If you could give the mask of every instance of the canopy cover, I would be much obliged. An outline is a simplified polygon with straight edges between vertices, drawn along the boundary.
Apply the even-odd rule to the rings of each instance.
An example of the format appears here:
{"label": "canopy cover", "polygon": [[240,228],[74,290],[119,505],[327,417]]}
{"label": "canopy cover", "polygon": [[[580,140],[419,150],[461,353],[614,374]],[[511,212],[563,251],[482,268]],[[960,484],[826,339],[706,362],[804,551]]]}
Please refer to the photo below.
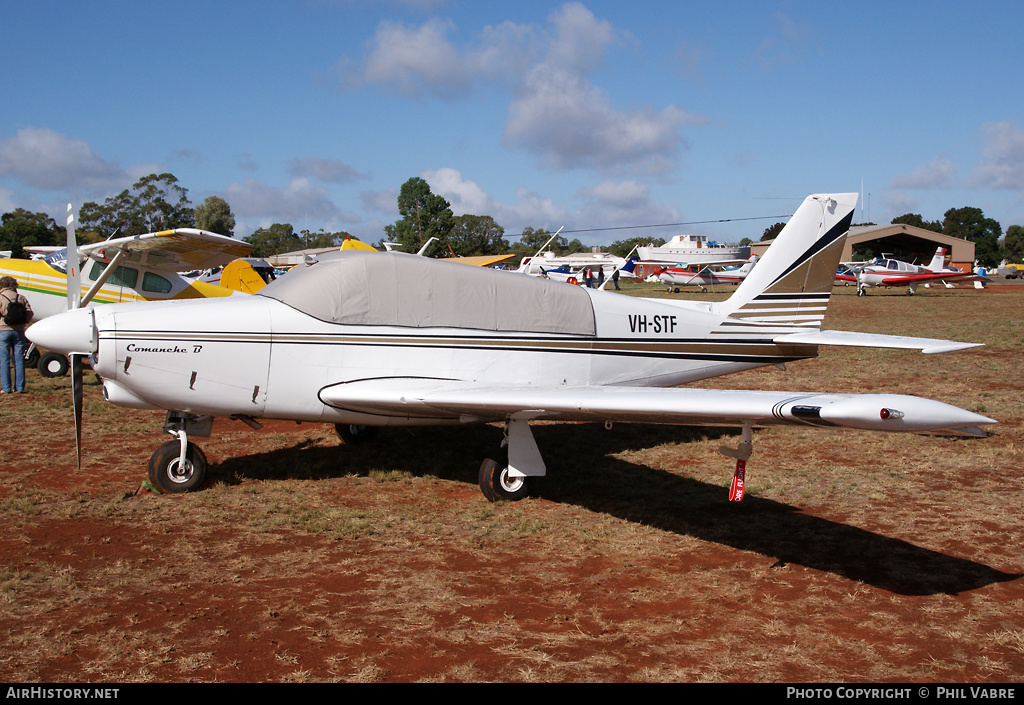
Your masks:
{"label": "canopy cover", "polygon": [[353,250],[321,255],[315,265],[300,265],[261,290],[258,295],[270,297],[325,322],[349,325],[456,328],[495,331],[544,333],[593,336],[596,332],[593,307],[588,293],[579,287],[516,273],[489,269],[397,252],[368,252]]}

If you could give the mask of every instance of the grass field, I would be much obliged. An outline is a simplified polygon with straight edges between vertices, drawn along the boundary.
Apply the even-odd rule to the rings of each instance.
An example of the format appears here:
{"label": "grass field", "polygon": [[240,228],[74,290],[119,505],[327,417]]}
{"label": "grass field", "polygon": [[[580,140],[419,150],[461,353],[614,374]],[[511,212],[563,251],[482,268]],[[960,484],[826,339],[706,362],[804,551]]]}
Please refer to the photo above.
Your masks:
{"label": "grass field", "polygon": [[[189,495],[137,494],[150,453],[161,443],[163,414],[121,409],[102,402],[99,386],[87,386],[82,467],[76,466],[68,380],[29,375],[29,394],[0,397],[0,679],[10,682],[259,681],[1024,682],[1024,527],[1021,519],[1024,403],[1020,348],[1024,335],[1024,291],[993,288],[872,293],[862,299],[837,286],[826,327],[982,342],[985,347],[944,355],[847,348],[822,349],[819,358],[709,381],[706,387],[911,393],[951,403],[998,419],[991,438],[972,439],[784,428],[756,430],[744,503],[726,502],[733,464],[717,448],[734,443],[739,429],[539,423],[534,430],[550,471],[533,498],[514,504],[489,504],[476,487],[477,467],[502,436],[499,427],[384,429],[373,446],[343,446],[327,425],[271,422],[261,431],[220,419],[202,446],[211,463],[209,487]],[[625,294],[666,295],[659,287],[632,285]],[[672,295],[722,299],[726,292]]]}

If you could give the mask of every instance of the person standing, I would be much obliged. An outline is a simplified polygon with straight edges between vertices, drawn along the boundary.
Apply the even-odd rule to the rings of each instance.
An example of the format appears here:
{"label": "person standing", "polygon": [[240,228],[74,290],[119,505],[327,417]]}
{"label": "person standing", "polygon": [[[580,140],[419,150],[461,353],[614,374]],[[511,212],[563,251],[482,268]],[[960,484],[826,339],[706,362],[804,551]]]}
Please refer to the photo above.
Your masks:
{"label": "person standing", "polygon": [[[27,341],[24,332],[33,315],[31,307],[27,299],[17,291],[18,283],[12,276],[0,277],[0,385],[2,393],[25,392],[25,352]],[[13,387],[10,367],[13,360],[14,366]]]}

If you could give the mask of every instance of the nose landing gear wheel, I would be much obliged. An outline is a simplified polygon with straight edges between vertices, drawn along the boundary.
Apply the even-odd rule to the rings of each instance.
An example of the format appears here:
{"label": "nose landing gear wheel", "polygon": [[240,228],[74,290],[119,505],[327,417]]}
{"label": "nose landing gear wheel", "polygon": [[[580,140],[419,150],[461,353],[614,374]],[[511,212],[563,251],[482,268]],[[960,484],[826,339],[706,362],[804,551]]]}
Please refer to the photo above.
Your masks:
{"label": "nose landing gear wheel", "polygon": [[149,481],[162,492],[179,493],[195,490],[205,481],[207,465],[207,461],[202,450],[191,442],[187,443],[185,464],[180,466],[180,441],[172,440],[160,446],[151,457],[148,467]]}
{"label": "nose landing gear wheel", "polygon": [[506,460],[498,461],[488,458],[483,461],[479,473],[479,484],[482,492],[487,499],[492,502],[505,501],[517,501],[526,497],[529,491],[527,478],[509,475],[508,464]]}

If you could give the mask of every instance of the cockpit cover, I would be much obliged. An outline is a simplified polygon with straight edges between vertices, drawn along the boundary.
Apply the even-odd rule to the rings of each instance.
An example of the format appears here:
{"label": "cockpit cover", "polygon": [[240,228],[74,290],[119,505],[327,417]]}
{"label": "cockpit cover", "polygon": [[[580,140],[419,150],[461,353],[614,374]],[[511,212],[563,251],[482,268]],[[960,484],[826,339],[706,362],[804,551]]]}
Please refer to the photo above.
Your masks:
{"label": "cockpit cover", "polygon": [[589,295],[579,287],[516,273],[498,271],[398,252],[367,252],[355,250],[321,255],[317,263],[310,266],[300,265],[261,290],[258,295],[270,297],[325,322],[352,325],[455,328],[513,332],[595,335],[594,311]]}

